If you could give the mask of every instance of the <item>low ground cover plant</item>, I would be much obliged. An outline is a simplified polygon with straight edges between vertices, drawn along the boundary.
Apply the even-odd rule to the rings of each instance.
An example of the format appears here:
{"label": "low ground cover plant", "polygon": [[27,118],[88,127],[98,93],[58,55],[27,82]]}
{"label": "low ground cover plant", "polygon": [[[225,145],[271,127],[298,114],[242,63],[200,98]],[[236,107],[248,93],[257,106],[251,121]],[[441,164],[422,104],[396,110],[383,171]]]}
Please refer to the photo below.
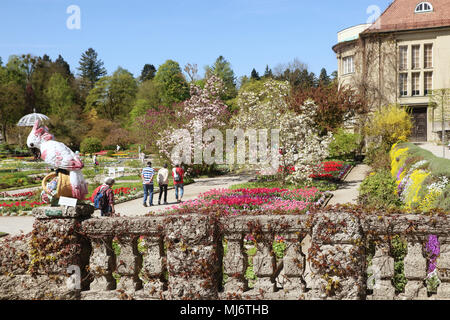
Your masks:
{"label": "low ground cover plant", "polygon": [[450,213],[450,160],[434,156],[431,152],[426,151],[411,143],[400,143],[393,146],[390,152],[391,165],[391,169],[390,173],[395,180],[396,186],[396,193],[402,202],[404,207],[408,210],[416,209],[427,212],[433,209],[439,208]]}

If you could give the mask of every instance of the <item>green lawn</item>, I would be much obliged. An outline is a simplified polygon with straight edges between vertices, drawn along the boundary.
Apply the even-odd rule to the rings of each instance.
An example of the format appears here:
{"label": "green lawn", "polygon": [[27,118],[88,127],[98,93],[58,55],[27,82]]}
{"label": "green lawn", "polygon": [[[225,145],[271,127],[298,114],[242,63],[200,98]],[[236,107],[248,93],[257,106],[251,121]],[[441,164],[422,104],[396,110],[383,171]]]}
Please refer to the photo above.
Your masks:
{"label": "green lawn", "polygon": [[0,238],[8,235],[8,233],[0,232]]}

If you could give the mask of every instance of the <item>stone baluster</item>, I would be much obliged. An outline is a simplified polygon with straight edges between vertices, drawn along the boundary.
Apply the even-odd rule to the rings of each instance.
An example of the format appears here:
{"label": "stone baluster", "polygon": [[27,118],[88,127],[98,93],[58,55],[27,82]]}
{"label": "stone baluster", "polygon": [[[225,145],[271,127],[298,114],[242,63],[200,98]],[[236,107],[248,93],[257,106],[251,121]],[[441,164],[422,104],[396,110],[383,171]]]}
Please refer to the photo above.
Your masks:
{"label": "stone baluster", "polygon": [[388,243],[382,243],[377,244],[375,249],[375,253],[372,259],[372,265],[369,269],[373,275],[367,281],[373,281],[372,285],[373,287],[373,294],[367,297],[367,299],[372,300],[389,300],[395,298],[395,289],[392,283],[392,279],[394,276],[394,258],[390,256],[390,247]]}
{"label": "stone baluster", "polygon": [[164,264],[164,260],[162,245],[162,239],[158,236],[141,236],[142,246],[141,244],[143,262],[140,277],[143,282],[144,292],[152,298],[161,298],[161,295],[164,289],[165,280],[164,273],[166,272]]}
{"label": "stone baluster", "polygon": [[440,245],[440,254],[437,260],[437,266],[438,276],[441,282],[437,290],[437,299],[450,299],[450,237],[439,237]]}
{"label": "stone baluster", "polygon": [[139,277],[139,273],[141,269],[142,265],[142,258],[141,254],[137,251],[137,236],[124,236],[118,238],[118,242],[120,247],[120,253],[116,257],[116,264],[117,272],[120,278],[118,282],[117,289],[126,291],[128,293],[133,293],[137,290],[142,289],[142,282]]}
{"label": "stone baluster", "polygon": [[[275,283],[271,279],[274,273],[274,260],[275,258],[272,254],[272,244],[274,239],[271,236],[270,239],[265,239],[262,241],[257,242],[256,246],[257,250],[255,254],[252,259],[253,263],[253,270],[257,278],[254,284],[254,290],[256,294],[263,292],[269,294],[273,293],[275,288]],[[269,235],[264,234],[263,237],[267,237]]]}
{"label": "stone baluster", "polygon": [[277,263],[277,268],[280,268],[282,262],[282,268],[276,279],[277,285],[282,293],[281,297],[284,299],[292,299],[297,300],[302,297],[306,290],[306,284],[304,281],[303,276],[306,265],[306,257],[302,252],[301,242],[298,235],[294,233],[290,233],[282,236],[286,245],[283,259]]}
{"label": "stone baluster", "polygon": [[100,237],[95,237],[91,238],[91,242],[92,252],[90,258],[89,270],[94,279],[93,280],[90,285],[90,291],[107,291],[116,289],[116,281],[113,276],[113,271],[115,268],[115,262],[114,253],[112,247],[112,236],[104,236]]}
{"label": "stone baluster", "polygon": [[230,233],[225,235],[226,243],[226,249],[224,249],[223,264],[223,271],[226,276],[226,280],[224,286],[225,298],[230,297],[234,297],[239,298],[242,294],[245,288],[244,273],[245,275],[244,264],[243,245],[243,241],[241,233]]}
{"label": "stone baluster", "polygon": [[424,285],[423,281],[427,275],[427,261],[423,254],[423,245],[421,241],[416,239],[408,238],[407,241],[407,253],[404,259],[404,271],[407,282],[405,286],[405,292],[400,294],[398,298],[407,300],[416,299],[427,299],[427,289]]}

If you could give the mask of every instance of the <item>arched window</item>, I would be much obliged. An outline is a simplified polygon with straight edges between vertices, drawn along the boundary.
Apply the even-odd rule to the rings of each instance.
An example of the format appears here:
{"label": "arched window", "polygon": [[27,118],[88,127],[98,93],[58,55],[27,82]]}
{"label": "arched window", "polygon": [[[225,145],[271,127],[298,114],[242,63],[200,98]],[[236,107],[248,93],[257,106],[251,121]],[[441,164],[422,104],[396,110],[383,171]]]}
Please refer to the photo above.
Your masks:
{"label": "arched window", "polygon": [[427,2],[421,2],[416,6],[415,13],[431,12],[433,11],[433,7],[431,3]]}

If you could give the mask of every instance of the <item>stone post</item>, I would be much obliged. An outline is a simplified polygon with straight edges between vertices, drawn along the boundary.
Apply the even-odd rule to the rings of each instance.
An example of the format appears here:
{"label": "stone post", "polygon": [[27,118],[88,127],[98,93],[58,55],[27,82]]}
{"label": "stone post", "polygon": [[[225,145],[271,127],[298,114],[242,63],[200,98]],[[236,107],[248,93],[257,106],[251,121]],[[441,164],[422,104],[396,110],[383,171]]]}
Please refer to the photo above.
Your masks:
{"label": "stone post", "polygon": [[362,249],[363,244],[362,239],[361,226],[358,219],[353,215],[345,213],[334,214],[332,213],[320,213],[313,217],[312,243],[309,258],[311,263],[312,279],[312,289],[308,294],[310,299],[358,300],[364,297],[366,287],[364,283],[365,275],[364,277],[365,256]]}
{"label": "stone post", "polygon": [[31,260],[29,271],[32,275],[49,279],[43,282],[41,289],[45,294],[44,298],[55,299],[78,299],[80,296],[81,289],[86,288],[87,272],[86,268],[90,254],[88,245],[80,234],[80,221],[90,218],[95,209],[89,205],[78,205],[75,207],[41,207],[32,209],[36,220],[33,227],[30,249],[31,255]]}
{"label": "stone post", "polygon": [[169,299],[190,299],[201,300],[205,299],[209,300],[218,298],[218,288],[219,276],[218,272],[222,272],[218,259],[218,242],[217,224],[213,217],[198,215],[191,215],[173,216],[166,219],[165,223],[166,229],[166,234],[165,239],[167,247],[168,283],[168,291]]}

